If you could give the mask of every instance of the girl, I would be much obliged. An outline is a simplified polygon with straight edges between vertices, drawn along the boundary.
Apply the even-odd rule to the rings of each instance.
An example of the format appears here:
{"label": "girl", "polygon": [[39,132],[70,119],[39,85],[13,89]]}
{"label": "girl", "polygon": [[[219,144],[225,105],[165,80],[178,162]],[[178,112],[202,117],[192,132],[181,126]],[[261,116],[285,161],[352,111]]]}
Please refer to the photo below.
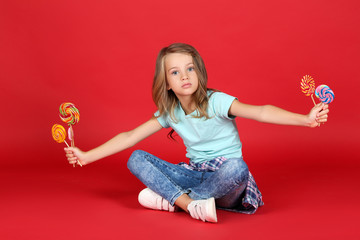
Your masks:
{"label": "girl", "polygon": [[85,153],[76,147],[64,148],[69,164],[74,164],[78,160],[85,165],[133,146],[137,143],[162,129],[171,127],[170,138],[175,131],[182,138],[187,149],[187,155],[190,164],[182,163],[175,165],[162,160],[146,152],[138,150],[133,152],[127,163],[129,170],[148,187],[141,191],[138,197],[140,204],[147,208],[174,212],[182,209],[196,219],[211,222],[217,222],[216,207],[232,211],[247,213],[254,213],[258,207],[263,205],[261,194],[246,164],[242,158],[242,148],[234,118],[241,117],[268,123],[316,127],[320,123],[326,123],[329,110],[327,105],[321,103],[312,108],[308,115],[292,113],[271,105],[259,106],[250,105],[239,102],[236,98],[221,92],[207,88],[207,73],[202,59],[197,51],[191,45],[176,43],[162,49],[157,58],[152,90],[153,98],[158,110],[151,119],[131,131],[121,133],[102,145]]}

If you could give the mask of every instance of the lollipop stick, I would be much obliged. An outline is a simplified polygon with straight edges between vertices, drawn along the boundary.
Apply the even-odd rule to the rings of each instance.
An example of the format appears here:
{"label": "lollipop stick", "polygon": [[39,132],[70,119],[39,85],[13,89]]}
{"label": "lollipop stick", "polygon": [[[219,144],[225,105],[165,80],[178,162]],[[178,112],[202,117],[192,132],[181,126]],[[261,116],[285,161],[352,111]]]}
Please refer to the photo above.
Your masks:
{"label": "lollipop stick", "polygon": [[74,147],[75,146],[74,141],[74,135],[72,125],[70,125],[70,129],[71,139],[71,146]]}
{"label": "lollipop stick", "polygon": [[[70,129],[71,139],[71,147],[74,147],[74,143],[73,132],[72,125],[70,125]],[[73,167],[75,167],[75,164],[73,164]]]}
{"label": "lollipop stick", "polygon": [[316,105],[315,101],[313,97],[313,94],[311,94],[311,98],[314,104],[314,107]]}
{"label": "lollipop stick", "polygon": [[68,148],[69,147],[70,147],[66,141],[65,139],[64,141]]}
{"label": "lollipop stick", "polygon": [[[70,126],[71,140],[71,144],[74,148],[75,145],[74,140],[74,132],[71,124]],[[77,164],[81,167],[82,167],[82,165],[79,160],[77,160]]]}

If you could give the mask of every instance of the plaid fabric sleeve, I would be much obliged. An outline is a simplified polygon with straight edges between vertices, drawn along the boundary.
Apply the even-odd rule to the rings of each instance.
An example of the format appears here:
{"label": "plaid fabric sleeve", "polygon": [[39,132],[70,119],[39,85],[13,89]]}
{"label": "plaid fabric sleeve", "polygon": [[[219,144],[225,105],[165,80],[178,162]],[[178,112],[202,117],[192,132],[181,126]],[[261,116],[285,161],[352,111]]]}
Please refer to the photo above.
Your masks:
{"label": "plaid fabric sleeve", "polygon": [[[257,211],[258,207],[265,205],[262,199],[262,195],[258,188],[254,178],[249,171],[249,176],[246,188],[245,188],[244,192],[241,196],[241,204],[233,208],[219,208],[221,209],[229,211],[245,213],[246,214],[253,214]],[[195,164],[190,161],[190,165],[183,162],[179,163],[179,165],[187,169],[197,171],[217,171],[220,167],[227,159],[223,157],[219,157],[212,160],[199,164]]]}
{"label": "plaid fabric sleeve", "polygon": [[256,183],[251,173],[249,171],[249,177],[247,185],[244,196],[242,199],[242,205],[239,206],[235,209],[239,212],[245,213],[248,214],[254,214],[258,208],[259,207],[264,205],[264,203],[262,200],[262,195],[258,188]]}

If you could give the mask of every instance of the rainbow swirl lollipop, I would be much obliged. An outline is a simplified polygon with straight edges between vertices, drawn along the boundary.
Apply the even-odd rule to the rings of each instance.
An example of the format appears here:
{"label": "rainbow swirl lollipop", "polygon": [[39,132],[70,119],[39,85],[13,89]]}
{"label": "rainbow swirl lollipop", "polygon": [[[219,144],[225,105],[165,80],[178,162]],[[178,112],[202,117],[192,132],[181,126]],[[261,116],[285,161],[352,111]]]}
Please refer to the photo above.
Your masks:
{"label": "rainbow swirl lollipop", "polygon": [[80,115],[79,111],[75,106],[74,104],[67,102],[61,104],[59,109],[60,113],[60,116],[61,120],[69,125],[73,125],[79,122]]}
{"label": "rainbow swirl lollipop", "polygon": [[60,114],[59,115],[62,121],[68,124],[69,126],[69,132],[68,130],[69,135],[69,139],[71,142],[71,146],[75,146],[74,139],[74,132],[72,126],[73,125],[79,122],[80,116],[79,110],[76,108],[74,104],[67,102],[60,104],[59,110]]}
{"label": "rainbow swirl lollipop", "polygon": [[315,96],[320,99],[320,101],[327,104],[331,103],[334,99],[334,92],[326,85],[321,85],[317,87],[315,91]]}
{"label": "rainbow swirl lollipop", "polygon": [[69,147],[65,139],[66,139],[66,133],[65,129],[62,125],[56,124],[54,124],[51,131],[52,131],[52,136],[53,138],[56,142],[61,143],[65,142],[68,147]]}

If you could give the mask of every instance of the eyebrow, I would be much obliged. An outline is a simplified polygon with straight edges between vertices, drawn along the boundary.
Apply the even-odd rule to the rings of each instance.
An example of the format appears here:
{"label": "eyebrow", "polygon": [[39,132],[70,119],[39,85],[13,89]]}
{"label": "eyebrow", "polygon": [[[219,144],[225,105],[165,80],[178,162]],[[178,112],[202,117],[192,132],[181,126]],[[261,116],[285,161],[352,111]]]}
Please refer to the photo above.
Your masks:
{"label": "eyebrow", "polygon": [[[176,66],[174,67],[173,67],[169,69],[168,68],[168,72],[171,70],[175,68],[179,68]],[[191,63],[186,64],[185,66],[193,65],[195,64],[191,62]]]}

